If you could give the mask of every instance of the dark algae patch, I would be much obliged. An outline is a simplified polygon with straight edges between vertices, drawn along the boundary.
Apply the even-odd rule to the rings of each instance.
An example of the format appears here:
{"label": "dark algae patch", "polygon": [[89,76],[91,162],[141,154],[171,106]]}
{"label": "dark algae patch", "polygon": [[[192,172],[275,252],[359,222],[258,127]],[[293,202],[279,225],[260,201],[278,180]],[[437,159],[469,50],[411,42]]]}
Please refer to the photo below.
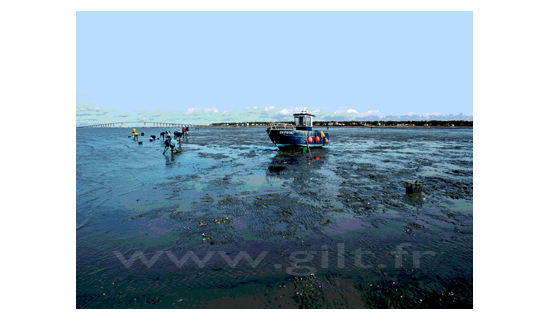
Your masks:
{"label": "dark algae patch", "polygon": [[[263,128],[203,128],[189,132],[180,155],[162,155],[162,140],[139,144],[128,138],[128,129],[77,129],[77,211],[76,308],[82,308],[404,308],[473,308],[473,134],[471,129],[409,129],[331,128],[331,148],[308,152],[280,151],[268,142]],[[158,130],[144,128],[145,135],[158,134]],[[415,183],[412,190],[406,181]],[[222,134],[224,139],[211,139]]]}

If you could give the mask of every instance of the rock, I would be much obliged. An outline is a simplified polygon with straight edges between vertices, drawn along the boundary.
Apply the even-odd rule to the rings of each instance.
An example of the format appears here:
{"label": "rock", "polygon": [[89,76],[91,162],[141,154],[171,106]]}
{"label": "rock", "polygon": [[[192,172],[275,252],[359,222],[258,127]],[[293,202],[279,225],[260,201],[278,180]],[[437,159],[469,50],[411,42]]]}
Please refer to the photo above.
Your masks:
{"label": "rock", "polygon": [[404,180],[403,183],[405,187],[407,195],[408,194],[414,194],[421,193],[422,188],[422,184],[420,181],[414,180]]}

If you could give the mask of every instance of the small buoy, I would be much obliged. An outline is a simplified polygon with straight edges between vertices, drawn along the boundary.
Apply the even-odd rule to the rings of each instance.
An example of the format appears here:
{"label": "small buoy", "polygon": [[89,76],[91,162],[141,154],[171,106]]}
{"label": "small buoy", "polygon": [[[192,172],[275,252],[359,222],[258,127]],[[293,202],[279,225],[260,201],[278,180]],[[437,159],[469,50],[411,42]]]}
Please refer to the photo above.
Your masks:
{"label": "small buoy", "polygon": [[307,139],[308,143],[312,143],[313,141],[312,137],[308,137]]}
{"label": "small buoy", "polygon": [[319,156],[317,156],[313,159],[318,160],[320,159]]}
{"label": "small buoy", "polygon": [[142,131],[141,136],[144,136],[145,133],[143,132]]}
{"label": "small buoy", "polygon": [[316,136],[315,139],[316,142],[319,142],[320,140],[319,136]]}
{"label": "small buoy", "polygon": [[328,138],[325,138],[324,141],[324,143],[328,143]]}

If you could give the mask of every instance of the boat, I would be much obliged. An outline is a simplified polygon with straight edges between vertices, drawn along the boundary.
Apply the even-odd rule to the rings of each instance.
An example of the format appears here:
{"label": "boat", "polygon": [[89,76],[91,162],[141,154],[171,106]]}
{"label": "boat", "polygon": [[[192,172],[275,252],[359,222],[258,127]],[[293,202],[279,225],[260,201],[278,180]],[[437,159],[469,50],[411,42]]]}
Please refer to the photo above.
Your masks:
{"label": "boat", "polygon": [[266,131],[270,139],[280,149],[320,148],[329,146],[330,141],[329,134],[319,130],[313,130],[313,115],[304,111],[294,114],[294,124],[280,123],[274,123],[267,126]]}

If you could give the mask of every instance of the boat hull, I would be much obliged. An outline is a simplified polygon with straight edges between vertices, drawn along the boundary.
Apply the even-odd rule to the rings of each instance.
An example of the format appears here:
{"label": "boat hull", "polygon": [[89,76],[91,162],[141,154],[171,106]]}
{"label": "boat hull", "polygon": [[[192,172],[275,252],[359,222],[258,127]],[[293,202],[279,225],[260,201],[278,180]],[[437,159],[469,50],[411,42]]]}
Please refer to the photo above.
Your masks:
{"label": "boat hull", "polygon": [[[278,149],[297,149],[306,147],[315,148],[319,148],[328,147],[330,143],[329,133],[324,133],[323,131],[313,130],[309,131],[303,130],[299,130],[269,129],[265,131],[267,132],[272,142],[277,145]],[[310,137],[312,138],[312,143],[308,143],[306,139]],[[316,141],[316,137],[318,137],[320,141]],[[324,140],[327,139],[327,142]]]}

